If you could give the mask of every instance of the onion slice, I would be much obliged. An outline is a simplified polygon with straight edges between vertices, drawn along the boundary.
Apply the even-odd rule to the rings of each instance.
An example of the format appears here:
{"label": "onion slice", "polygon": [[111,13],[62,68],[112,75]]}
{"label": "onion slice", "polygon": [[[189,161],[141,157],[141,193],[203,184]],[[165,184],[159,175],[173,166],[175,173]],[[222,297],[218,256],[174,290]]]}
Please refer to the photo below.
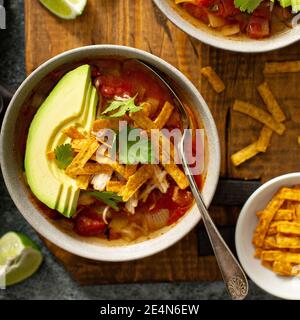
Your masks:
{"label": "onion slice", "polygon": [[148,225],[150,229],[155,230],[159,229],[167,225],[167,224],[169,217],[169,210],[167,209],[162,209],[154,213],[149,213],[145,214],[145,217]]}

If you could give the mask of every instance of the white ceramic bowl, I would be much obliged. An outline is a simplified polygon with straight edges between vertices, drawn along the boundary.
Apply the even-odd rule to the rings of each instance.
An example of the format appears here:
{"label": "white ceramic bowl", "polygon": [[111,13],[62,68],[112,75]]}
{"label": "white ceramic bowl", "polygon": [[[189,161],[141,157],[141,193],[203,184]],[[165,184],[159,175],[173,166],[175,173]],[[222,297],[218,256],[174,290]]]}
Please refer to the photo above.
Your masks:
{"label": "white ceramic bowl", "polygon": [[300,40],[300,25],[294,29],[290,29],[266,39],[258,40],[243,38],[227,38],[216,32],[214,32],[202,23],[193,18],[187,19],[187,15],[176,8],[173,0],[153,0],[159,9],[164,13],[166,17],[182,30],[191,36],[200,41],[209,45],[226,50],[238,52],[253,53],[266,52],[285,47],[295,42]]}
{"label": "white ceramic bowl", "polygon": [[145,257],[156,253],[169,247],[186,235],[200,221],[200,216],[195,206],[172,228],[161,235],[146,241],[125,246],[110,246],[106,243],[78,236],[74,233],[66,232],[60,228],[56,223],[48,220],[38,210],[29,199],[28,190],[23,177],[23,161],[16,145],[15,134],[18,127],[18,116],[25,100],[46,75],[65,64],[100,58],[104,56],[119,56],[127,58],[137,58],[151,64],[170,77],[188,100],[196,115],[201,118],[207,136],[207,155],[206,178],[202,192],[206,205],[210,204],[218,182],[220,165],[220,152],[218,135],[214,121],[207,105],[198,91],[186,77],[175,68],[158,57],[143,51],[128,47],[109,45],[99,45],[79,48],[66,52],[55,57],[46,62],[34,71],[23,83],[14,95],[6,113],[1,132],[1,165],[4,179],[10,194],[18,209],[29,223],[43,236],[58,246],[74,254],[95,260],[110,261],[126,261]]}
{"label": "white ceramic bowl", "polygon": [[236,228],[235,239],[236,248],[239,260],[248,276],[261,288],[266,291],[275,296],[286,299],[300,299],[300,278],[298,277],[290,278],[279,276],[274,273],[270,270],[262,266],[259,259],[254,258],[254,254],[255,250],[252,244],[252,237],[258,221],[256,216],[256,212],[265,208],[267,204],[275,193],[283,186],[292,186],[300,183],[300,172],[298,173],[292,173],[280,176],[271,180],[264,184],[252,194],[244,206],[239,216]]}

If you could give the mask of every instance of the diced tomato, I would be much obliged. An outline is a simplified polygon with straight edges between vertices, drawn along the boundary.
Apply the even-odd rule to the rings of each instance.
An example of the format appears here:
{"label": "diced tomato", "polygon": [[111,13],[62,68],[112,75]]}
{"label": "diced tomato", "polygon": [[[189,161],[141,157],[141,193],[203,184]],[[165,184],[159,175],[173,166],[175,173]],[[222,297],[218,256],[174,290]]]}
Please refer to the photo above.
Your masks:
{"label": "diced tomato", "polygon": [[190,191],[182,190],[178,188],[178,190],[177,188],[173,194],[172,198],[173,202],[174,202],[180,207],[186,207],[190,205],[191,205],[192,201],[193,201],[193,197],[191,192]]}
{"label": "diced tomato", "polygon": [[101,216],[99,216],[96,212],[89,208],[84,208],[78,215],[75,220],[75,224],[74,228],[75,232],[82,236],[97,236],[104,232],[105,231],[107,226],[104,222]]}
{"label": "diced tomato", "polygon": [[214,0],[198,0],[197,3],[198,6],[209,7],[213,5],[217,2],[219,1],[217,0],[218,1]]}
{"label": "diced tomato", "polygon": [[248,36],[255,39],[259,39],[267,37],[270,35],[270,24],[269,20],[261,17],[251,16],[249,23],[247,27],[247,32]]}
{"label": "diced tomato", "polygon": [[240,27],[240,30],[244,33],[246,32],[249,22],[250,17],[249,16],[249,15],[245,13],[241,13],[235,16],[234,17],[235,22],[238,22]]}
{"label": "diced tomato", "polygon": [[258,17],[264,18],[266,19],[270,19],[271,15],[270,4],[269,2],[264,2],[256,9],[255,10],[252,15]]}
{"label": "diced tomato", "polygon": [[209,22],[207,14],[207,10],[204,6],[196,5],[189,3],[183,3],[183,8],[190,14],[194,17],[200,20],[206,24],[210,23]]}
{"label": "diced tomato", "polygon": [[171,212],[171,214],[168,220],[167,225],[170,225],[174,223],[180,219],[186,212],[189,208],[190,207],[180,207]]}
{"label": "diced tomato", "polygon": [[212,13],[214,13],[218,16],[225,18],[234,16],[240,13],[240,10],[234,6],[234,0],[220,0],[215,4],[216,5],[212,8],[216,11]]}
{"label": "diced tomato", "polygon": [[98,77],[100,83],[99,84],[99,89],[102,95],[107,98],[111,98],[114,96],[120,96],[127,95],[131,96],[133,94],[132,89],[132,88],[128,82],[118,77],[108,75],[105,75]]}

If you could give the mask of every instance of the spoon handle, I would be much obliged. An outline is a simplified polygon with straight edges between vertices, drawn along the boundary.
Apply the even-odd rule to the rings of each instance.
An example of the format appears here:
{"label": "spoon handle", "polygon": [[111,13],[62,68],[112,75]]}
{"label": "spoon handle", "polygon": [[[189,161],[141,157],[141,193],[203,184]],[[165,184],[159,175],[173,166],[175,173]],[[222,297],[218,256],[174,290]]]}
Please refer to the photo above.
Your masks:
{"label": "spoon handle", "polygon": [[219,267],[225,284],[230,295],[233,300],[242,300],[246,298],[248,291],[248,281],[241,267],[218,231],[205,205],[196,183],[184,155],[183,140],[180,148],[183,167],[190,184],[191,190],[194,196],[196,203],[201,214],[207,232]]}
{"label": "spoon handle", "polygon": [[208,212],[205,206],[201,197],[197,196],[198,192],[198,188],[197,191],[193,193],[196,200],[197,205],[202,215],[202,218],[211,243],[218,264],[224,281],[228,291],[232,299],[237,300],[241,300],[247,297],[248,290],[248,282],[246,277],[241,267],[236,259],[230,250],[217,229]]}

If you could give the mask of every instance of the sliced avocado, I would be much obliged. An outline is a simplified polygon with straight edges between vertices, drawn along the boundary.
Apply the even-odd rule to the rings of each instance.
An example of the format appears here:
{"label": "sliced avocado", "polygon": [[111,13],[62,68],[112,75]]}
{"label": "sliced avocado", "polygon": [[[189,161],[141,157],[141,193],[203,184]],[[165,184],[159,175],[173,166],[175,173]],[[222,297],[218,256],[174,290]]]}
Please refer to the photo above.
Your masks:
{"label": "sliced avocado", "polygon": [[89,65],[83,65],[67,73],[57,84],[43,103],[38,110],[31,123],[27,139],[25,158],[25,171],[28,183],[32,191],[36,197],[50,208],[58,211],[67,217],[71,217],[75,212],[80,191],[75,180],[66,175],[64,170],[59,169],[55,161],[48,159],[47,153],[54,150],[56,146],[66,143],[68,143],[68,138],[63,134],[63,130],[72,125],[76,125],[79,129],[90,131],[93,122],[96,116],[96,107],[98,102],[98,98],[96,90],[91,81],[91,71]]}

